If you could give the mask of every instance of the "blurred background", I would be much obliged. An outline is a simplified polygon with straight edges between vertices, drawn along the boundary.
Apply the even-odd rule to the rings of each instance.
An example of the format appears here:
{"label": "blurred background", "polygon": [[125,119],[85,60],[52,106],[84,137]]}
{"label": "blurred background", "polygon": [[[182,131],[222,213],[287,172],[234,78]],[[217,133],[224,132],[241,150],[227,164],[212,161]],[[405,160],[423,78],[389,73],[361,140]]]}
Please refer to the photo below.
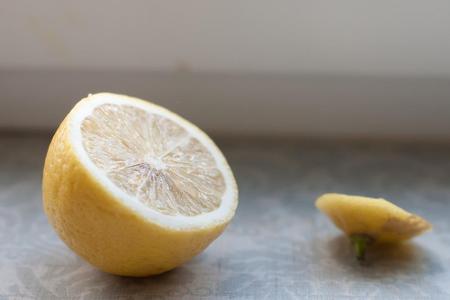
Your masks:
{"label": "blurred background", "polygon": [[90,93],[105,91],[127,94],[151,100],[174,110],[213,134],[245,136],[301,136],[382,137],[416,139],[444,139],[450,137],[450,2],[443,0],[382,0],[378,1],[358,0],[328,1],[319,0],[239,1],[143,1],[60,1],[52,0],[30,1],[3,1],[0,10],[0,129],[18,131],[46,131],[54,129],[75,102]]}

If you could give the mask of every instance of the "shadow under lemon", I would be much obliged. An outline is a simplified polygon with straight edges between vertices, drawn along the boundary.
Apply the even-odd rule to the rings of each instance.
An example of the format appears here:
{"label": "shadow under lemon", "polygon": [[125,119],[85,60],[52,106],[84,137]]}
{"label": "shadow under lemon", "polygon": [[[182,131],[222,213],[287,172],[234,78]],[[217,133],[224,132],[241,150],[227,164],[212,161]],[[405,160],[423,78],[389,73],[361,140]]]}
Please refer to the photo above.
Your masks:
{"label": "shadow under lemon", "polygon": [[438,264],[434,263],[433,258],[433,254],[428,250],[417,244],[412,241],[407,241],[396,243],[376,243],[370,246],[364,262],[358,261],[355,257],[355,253],[348,237],[344,235],[340,235],[327,241],[327,248],[330,252],[330,256],[339,264],[344,266],[361,275],[370,277],[399,275],[405,273],[429,273],[439,267]]}
{"label": "shadow under lemon", "polygon": [[137,278],[113,275],[96,270],[97,279],[103,282],[109,282],[103,288],[92,293],[91,295],[97,295],[103,297],[109,297],[113,298],[118,296],[131,297],[151,297],[151,299],[166,299],[166,297],[183,297],[195,295],[200,296],[210,295],[210,291],[200,290],[195,284],[197,274],[189,269],[189,266],[184,265],[161,274],[145,277]]}

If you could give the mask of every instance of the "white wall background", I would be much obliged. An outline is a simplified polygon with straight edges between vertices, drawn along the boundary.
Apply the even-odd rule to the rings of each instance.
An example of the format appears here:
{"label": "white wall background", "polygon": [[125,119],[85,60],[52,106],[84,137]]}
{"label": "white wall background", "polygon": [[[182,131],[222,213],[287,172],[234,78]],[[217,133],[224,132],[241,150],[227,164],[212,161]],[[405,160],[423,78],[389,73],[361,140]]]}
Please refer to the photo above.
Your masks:
{"label": "white wall background", "polygon": [[0,128],[53,128],[74,102],[89,92],[108,90],[149,98],[180,112],[209,130],[234,133],[277,134],[431,136],[450,137],[450,1],[438,0],[343,0],[213,1],[209,0],[175,1],[134,0],[126,1],[95,1],[18,0],[1,2],[0,10]]}

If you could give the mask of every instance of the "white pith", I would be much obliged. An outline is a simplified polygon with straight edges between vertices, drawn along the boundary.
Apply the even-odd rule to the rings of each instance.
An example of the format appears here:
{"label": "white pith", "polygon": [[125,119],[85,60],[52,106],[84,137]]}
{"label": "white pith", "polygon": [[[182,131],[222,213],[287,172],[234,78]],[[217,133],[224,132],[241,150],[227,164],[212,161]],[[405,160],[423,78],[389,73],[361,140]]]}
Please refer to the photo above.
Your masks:
{"label": "white pith", "polygon": [[[71,142],[77,155],[82,163],[99,182],[117,199],[125,205],[152,223],[156,223],[162,226],[177,229],[189,229],[207,227],[229,221],[233,215],[237,205],[237,190],[234,178],[223,155],[214,143],[210,140],[208,136],[195,126],[173,113],[163,108],[153,104],[129,97],[115,94],[102,93],[100,94],[91,95],[87,98],[82,100],[74,109],[69,120]],[[134,107],[145,111],[153,115],[160,116],[175,123],[186,131],[188,135],[205,147],[214,160],[217,168],[221,174],[225,183],[225,189],[220,202],[220,206],[209,211],[196,215],[192,215],[174,214],[170,215],[153,209],[139,200],[136,196],[131,195],[116,185],[113,181],[109,179],[106,173],[97,167],[91,159],[83,146],[82,142],[83,138],[81,128],[83,122],[95,109],[105,104],[121,105]],[[151,164],[156,169],[163,169],[166,167],[163,161],[158,160],[153,157],[146,157],[146,161]]]}

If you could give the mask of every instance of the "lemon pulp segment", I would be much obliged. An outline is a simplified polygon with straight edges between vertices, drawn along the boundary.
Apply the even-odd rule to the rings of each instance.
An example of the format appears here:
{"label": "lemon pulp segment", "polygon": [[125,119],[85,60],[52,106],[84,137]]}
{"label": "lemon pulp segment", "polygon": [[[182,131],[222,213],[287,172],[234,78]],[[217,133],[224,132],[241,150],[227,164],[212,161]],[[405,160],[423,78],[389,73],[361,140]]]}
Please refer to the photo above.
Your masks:
{"label": "lemon pulp segment", "polygon": [[89,157],[98,168],[117,186],[128,194],[135,197],[149,207],[167,215],[176,215],[193,216],[213,211],[218,208],[225,190],[225,184],[223,176],[217,168],[216,163],[208,150],[196,139],[188,134],[186,130],[171,120],[135,107],[112,104],[104,104],[95,108],[91,114],[83,120],[81,127],[83,146]]}

